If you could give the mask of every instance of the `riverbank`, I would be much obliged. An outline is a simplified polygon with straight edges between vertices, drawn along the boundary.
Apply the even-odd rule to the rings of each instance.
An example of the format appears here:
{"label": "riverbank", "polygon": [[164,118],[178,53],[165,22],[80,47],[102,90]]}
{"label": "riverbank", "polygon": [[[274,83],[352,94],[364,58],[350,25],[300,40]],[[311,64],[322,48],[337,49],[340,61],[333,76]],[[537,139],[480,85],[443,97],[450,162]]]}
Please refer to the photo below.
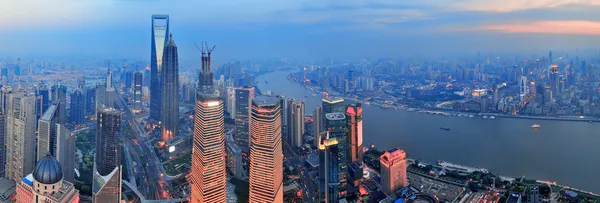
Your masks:
{"label": "riverbank", "polygon": [[[559,117],[547,116],[537,116],[515,115],[506,114],[490,113],[473,113],[454,111],[445,109],[433,108],[411,108],[407,107],[402,104],[385,104],[384,101],[367,101],[341,95],[337,96],[350,101],[373,105],[377,106],[380,108],[385,109],[402,110],[410,112],[414,111],[418,111],[420,113],[427,113],[432,114],[431,112],[443,112],[441,113],[433,113],[433,114],[455,116],[462,115],[470,116],[470,115],[482,117],[485,116],[487,117],[490,116],[508,118],[524,119],[535,120],[546,120],[563,121],[586,122],[600,122],[600,118],[593,117],[589,116],[563,116]],[[294,73],[289,73],[286,78],[290,82],[296,84],[309,91],[315,95],[319,95],[322,93],[316,89],[320,87],[310,88],[301,84],[296,83],[296,81],[291,79],[290,75]]]}

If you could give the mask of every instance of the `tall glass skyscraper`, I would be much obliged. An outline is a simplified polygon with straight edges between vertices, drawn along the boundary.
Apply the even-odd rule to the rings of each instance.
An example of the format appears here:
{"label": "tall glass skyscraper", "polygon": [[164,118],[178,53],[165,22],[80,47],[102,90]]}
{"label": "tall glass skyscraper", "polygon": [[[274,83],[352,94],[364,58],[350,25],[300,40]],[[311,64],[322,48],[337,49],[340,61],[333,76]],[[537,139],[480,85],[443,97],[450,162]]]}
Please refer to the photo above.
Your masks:
{"label": "tall glass skyscraper", "polygon": [[348,148],[346,136],[346,116],[342,113],[329,113],[325,115],[325,130],[324,135],[321,135],[321,142],[319,146],[319,154],[320,164],[319,175],[320,189],[319,200],[322,202],[338,202],[339,198],[344,198],[347,194],[346,190],[348,173],[347,166],[347,148]]}
{"label": "tall glass skyscraper", "polygon": [[235,142],[242,151],[247,154],[249,153],[249,121],[251,113],[251,103],[255,96],[255,92],[254,87],[242,87],[238,88],[235,88]]}
{"label": "tall glass skyscraper", "polygon": [[213,75],[210,69],[210,59],[211,51],[208,51],[208,57],[204,51],[202,54],[202,71],[200,75],[199,83],[196,96],[195,110],[193,146],[192,151],[192,165],[190,174],[191,198],[191,203],[217,203],[226,202],[226,170],[225,147],[224,124],[224,104],[218,93],[213,86]]}
{"label": "tall glass skyscraper", "polygon": [[73,124],[80,125],[78,124],[83,124],[84,120],[84,111],[85,107],[84,104],[85,100],[84,95],[81,89],[76,89],[71,95],[70,115],[70,119]]}
{"label": "tall glass skyscraper", "polygon": [[142,72],[136,72],[134,75],[134,108],[133,106],[134,111],[139,112],[143,111],[142,110],[142,89],[143,77]]}
{"label": "tall glass skyscraper", "polygon": [[283,163],[282,140],[282,117],[281,100],[275,97],[259,96],[252,101],[252,107],[250,133],[250,162],[249,185],[249,202],[283,202]]}
{"label": "tall glass skyscraper", "polygon": [[97,110],[97,120],[96,141],[96,153],[93,174],[92,197],[94,202],[119,202],[121,199],[121,138],[120,134],[121,116],[121,112],[113,108],[102,106]]}
{"label": "tall glass skyscraper", "polygon": [[165,144],[169,140],[177,136],[179,125],[179,88],[178,65],[178,57],[177,48],[171,34],[169,36],[169,40],[164,49],[162,76],[162,103],[161,134],[162,140]]}
{"label": "tall glass skyscraper", "polygon": [[348,163],[358,161],[362,163],[363,158],[362,157],[362,144],[363,140],[362,135],[363,137],[362,128],[362,105],[359,103],[348,105],[345,112],[347,121],[347,139],[349,147],[348,156]]}
{"label": "tall glass skyscraper", "polygon": [[161,117],[162,87],[161,79],[162,67],[164,48],[166,44],[168,39],[167,35],[169,32],[169,15],[152,15],[152,25],[151,48],[151,64],[150,68],[151,70],[150,93],[150,119],[156,121],[160,121]]}

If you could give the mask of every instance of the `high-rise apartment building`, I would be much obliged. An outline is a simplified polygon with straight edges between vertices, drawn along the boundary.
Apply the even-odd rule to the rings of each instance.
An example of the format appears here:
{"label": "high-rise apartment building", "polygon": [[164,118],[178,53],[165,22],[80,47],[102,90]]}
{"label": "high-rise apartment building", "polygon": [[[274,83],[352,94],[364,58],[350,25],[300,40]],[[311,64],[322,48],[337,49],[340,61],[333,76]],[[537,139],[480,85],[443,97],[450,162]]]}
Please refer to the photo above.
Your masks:
{"label": "high-rise apartment building", "polygon": [[345,112],[347,123],[347,142],[349,146],[348,157],[348,164],[353,162],[358,161],[362,164],[362,147],[363,137],[362,126],[362,106],[360,103],[348,105]]}
{"label": "high-rise apartment building", "polygon": [[96,150],[93,173],[92,196],[93,202],[120,202],[121,198],[121,146],[122,139],[120,134],[121,116],[120,111],[109,107],[101,106],[97,111]]}
{"label": "high-rise apartment building", "polygon": [[83,90],[77,89],[72,93],[71,94],[70,115],[70,119],[72,124],[78,125],[83,124],[85,120],[85,110],[84,112],[85,106],[84,107],[85,100],[84,95],[82,91]]}
{"label": "high-rise apartment building", "polygon": [[404,151],[399,149],[394,149],[384,153],[380,158],[381,174],[381,190],[387,195],[391,195],[396,191],[408,185],[406,173],[407,165],[406,155]]}
{"label": "high-rise apartment building", "polygon": [[150,73],[151,77],[150,86],[150,119],[157,122],[161,120],[162,94],[162,85],[161,81],[162,77],[161,75],[163,66],[163,61],[164,47],[166,46],[168,38],[167,34],[169,33],[169,15],[153,15],[152,17],[151,52],[151,58]]}
{"label": "high-rise apartment building", "polygon": [[25,176],[33,171],[36,160],[34,151],[35,147],[36,116],[35,113],[35,97],[22,92],[16,92],[8,95],[8,103],[6,125],[7,138],[6,141],[7,148],[6,171],[6,177],[14,181],[18,182]]}
{"label": "high-rise apartment building", "polygon": [[235,142],[240,148],[244,153],[249,154],[249,133],[250,129],[249,126],[251,111],[252,100],[254,99],[255,95],[254,87],[241,87],[239,88],[235,88]]}
{"label": "high-rise apartment building", "polygon": [[136,72],[134,75],[134,102],[133,100],[134,105],[133,109],[137,112],[141,112],[143,108],[142,105],[142,88],[143,76],[141,72]]}
{"label": "high-rise apartment building", "polygon": [[212,50],[208,50],[208,55],[203,50],[202,57],[202,70],[200,74],[195,106],[194,135],[192,153],[192,165],[190,173],[191,196],[190,201],[194,203],[226,202],[226,170],[225,147],[224,124],[224,105],[213,85],[213,75],[210,68],[210,60]]}
{"label": "high-rise apartment building", "polygon": [[167,44],[164,48],[163,55],[163,64],[161,76],[162,85],[161,118],[161,132],[162,142],[166,143],[169,140],[177,136],[179,127],[179,87],[178,64],[178,57],[177,48],[171,34]]}
{"label": "high-rise apartment building", "polygon": [[282,141],[281,102],[277,97],[259,96],[252,101],[252,109],[250,127],[250,147],[249,202],[283,202],[283,162]]}

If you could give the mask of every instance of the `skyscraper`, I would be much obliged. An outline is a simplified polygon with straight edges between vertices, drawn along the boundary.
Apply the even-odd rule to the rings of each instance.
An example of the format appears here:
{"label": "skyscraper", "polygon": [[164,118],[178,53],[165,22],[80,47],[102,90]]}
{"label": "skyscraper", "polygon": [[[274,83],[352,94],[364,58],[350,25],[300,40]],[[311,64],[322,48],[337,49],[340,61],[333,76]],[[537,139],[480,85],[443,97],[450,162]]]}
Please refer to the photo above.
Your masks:
{"label": "skyscraper", "polygon": [[249,132],[250,130],[249,125],[249,121],[251,113],[251,107],[253,98],[254,100],[255,94],[254,87],[249,87],[245,87],[235,88],[235,136],[235,142],[242,151],[247,154],[249,153]]}
{"label": "skyscraper", "polygon": [[319,196],[320,201],[331,202],[336,202],[341,198],[345,197],[347,193],[346,189],[348,173],[347,166],[347,149],[348,147],[346,135],[346,116],[342,113],[329,113],[325,115],[325,131],[321,136],[321,142],[319,146],[320,170],[319,168],[320,188],[321,192]]}
{"label": "skyscraper", "polygon": [[169,40],[167,44],[164,48],[162,75],[162,99],[161,128],[162,142],[166,143],[169,140],[177,136],[179,127],[179,87],[178,64],[178,57],[177,48],[171,34],[169,36]]}
{"label": "skyscraper", "polygon": [[132,87],[133,73],[134,72],[128,71],[125,74],[125,89],[128,90]]}
{"label": "skyscraper", "polygon": [[[343,98],[331,97],[333,98],[326,98],[322,99],[323,117],[323,122],[327,121],[326,120],[325,115],[329,113],[339,112],[343,112],[345,111],[344,100]],[[324,124],[323,127],[325,127]]]}
{"label": "skyscraper", "polygon": [[396,191],[408,185],[407,180],[406,172],[407,166],[406,159],[406,155],[404,151],[399,149],[394,149],[384,153],[380,158],[381,174],[381,188],[383,192],[387,195],[391,195]]}
{"label": "skyscraper", "polygon": [[85,99],[82,90],[78,89],[76,89],[71,95],[70,113],[70,117],[71,123],[75,124],[76,125],[83,124],[85,119],[84,112],[84,105]]}
{"label": "skyscraper", "polygon": [[109,60],[107,69],[105,87],[104,102],[103,104],[105,107],[112,108],[114,107],[115,99],[115,89],[112,84],[112,74],[110,64],[110,60]]}
{"label": "skyscraper", "polygon": [[320,141],[320,137],[321,133],[323,130],[323,125],[322,127],[323,121],[322,117],[323,112],[322,105],[321,107],[320,105],[316,107],[313,116],[313,136],[314,146],[319,146]]}
{"label": "skyscraper", "polygon": [[190,174],[191,196],[191,202],[194,203],[226,202],[226,179],[224,123],[224,105],[213,85],[213,75],[210,69],[210,59],[212,50],[208,50],[208,56],[203,50],[202,55],[202,70],[200,74],[195,106],[194,135],[192,153],[192,165]]}
{"label": "skyscraper", "polygon": [[41,98],[41,102],[42,106],[41,110],[41,114],[43,114],[49,106],[51,102],[50,101],[49,91],[47,85],[42,83],[38,85],[37,92],[36,96],[40,96]]}
{"label": "skyscraper", "polygon": [[161,79],[162,67],[164,48],[166,44],[168,39],[167,35],[169,32],[169,15],[152,15],[151,57],[151,63],[150,70],[151,74],[150,89],[150,119],[156,121],[160,121],[161,117],[162,87]]}
{"label": "skyscraper", "polygon": [[63,169],[63,179],[70,182],[74,181],[75,158],[76,159],[75,155],[76,151],[76,136],[70,130],[66,128],[66,126],[60,124],[56,124],[56,147],[53,153],[55,157],[56,155],[58,162],[62,163]]}
{"label": "skyscraper", "polygon": [[110,107],[101,106],[97,111],[96,150],[96,154],[94,163],[92,193],[93,202],[119,202],[121,199],[121,146],[121,137],[120,133],[121,115],[120,111]]}
{"label": "skyscraper", "polygon": [[38,126],[37,149],[37,159],[43,158],[47,153],[51,153],[51,155],[56,156],[54,153],[56,148],[56,125],[58,122],[59,116],[58,105],[51,105],[47,110],[40,118],[38,121]]}
{"label": "skyscraper", "polygon": [[348,157],[348,164],[353,162],[358,161],[362,163],[362,145],[363,137],[362,126],[362,106],[360,103],[348,105],[345,112],[347,123],[347,141],[349,146]]}
{"label": "skyscraper", "polygon": [[551,66],[550,71],[549,69],[551,87],[552,95],[558,95],[560,94],[559,89],[559,74],[558,65],[555,65],[555,64]]}
{"label": "skyscraper", "polygon": [[143,107],[142,106],[142,87],[143,77],[141,72],[136,72],[134,75],[134,111],[139,112],[141,112]]}
{"label": "skyscraper", "polygon": [[66,122],[66,103],[67,87],[63,85],[58,84],[53,86],[52,86],[51,90],[52,96],[52,102],[53,104],[57,104],[58,113],[59,117],[58,119],[58,123],[63,124]]}
{"label": "skyscraper", "polygon": [[6,149],[7,147],[5,143],[6,137],[6,113],[1,111],[0,112],[0,177],[3,178],[5,177],[7,157],[7,151]]}
{"label": "skyscraper", "polygon": [[303,143],[303,135],[305,130],[304,121],[304,117],[305,113],[304,108],[304,102],[305,101],[301,100],[299,101],[295,101],[293,102],[291,107],[289,107],[291,110],[292,114],[288,117],[291,121],[292,125],[291,130],[292,130],[291,139],[291,145],[297,148],[302,147]]}
{"label": "skyscraper", "polygon": [[86,115],[95,115],[96,111],[96,88],[88,88],[90,89],[86,89],[86,93],[85,95],[86,99],[85,104],[86,111]]}
{"label": "skyscraper", "polygon": [[26,94],[22,92],[16,92],[8,95],[7,122],[6,133],[7,131],[7,153],[6,170],[7,178],[11,179],[16,182],[20,181],[25,176],[33,171],[35,162],[35,152],[34,154],[35,142],[36,121],[35,110],[35,97]]}
{"label": "skyscraper", "polygon": [[249,202],[283,202],[283,162],[282,139],[281,107],[279,98],[264,96],[258,96],[252,102],[252,108],[250,132],[250,163],[249,186]]}

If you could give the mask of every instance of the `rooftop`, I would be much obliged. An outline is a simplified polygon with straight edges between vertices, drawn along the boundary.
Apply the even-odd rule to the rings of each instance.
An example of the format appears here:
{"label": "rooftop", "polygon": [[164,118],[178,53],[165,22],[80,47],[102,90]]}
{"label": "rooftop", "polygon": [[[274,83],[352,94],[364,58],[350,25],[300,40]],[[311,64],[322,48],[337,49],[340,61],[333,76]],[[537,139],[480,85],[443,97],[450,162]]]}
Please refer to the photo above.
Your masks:
{"label": "rooftop", "polygon": [[40,120],[44,120],[48,121],[51,120],[55,113],[57,107],[56,105],[53,105],[49,106],[47,110],[44,113],[40,119]]}
{"label": "rooftop", "polygon": [[262,108],[269,107],[273,107],[279,105],[280,100],[278,98],[270,96],[258,96],[254,98],[252,103],[258,107]]}
{"label": "rooftop", "polygon": [[322,99],[322,101],[328,103],[333,104],[337,103],[344,102],[344,99],[339,97],[333,97],[329,98],[326,98]]}

